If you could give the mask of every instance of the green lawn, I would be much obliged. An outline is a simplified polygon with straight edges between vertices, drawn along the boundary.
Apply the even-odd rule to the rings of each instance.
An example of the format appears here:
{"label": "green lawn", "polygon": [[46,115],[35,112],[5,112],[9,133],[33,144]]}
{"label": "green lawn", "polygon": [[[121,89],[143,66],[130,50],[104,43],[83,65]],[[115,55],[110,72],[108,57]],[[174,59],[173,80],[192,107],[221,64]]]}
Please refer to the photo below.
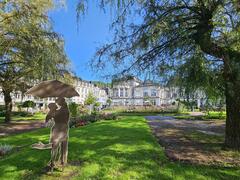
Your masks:
{"label": "green lawn", "polygon": [[[36,114],[25,116],[27,115],[20,115],[16,114],[15,116],[13,113],[12,120],[12,121],[27,120],[44,120],[46,115],[44,113],[38,112],[40,113],[34,113]],[[6,117],[0,116],[0,123],[4,122],[4,118]]]}
{"label": "green lawn", "polygon": [[[51,175],[42,175],[41,171],[48,161],[50,157],[49,150],[41,151],[32,149],[28,146],[24,147],[19,151],[8,156],[0,160],[0,179],[65,179],[71,176],[75,179],[153,179],[240,179],[240,170],[236,168],[223,168],[204,166],[198,166],[188,165],[176,162],[170,162],[166,157],[163,150],[152,135],[148,126],[143,117],[132,116],[126,117],[118,121],[104,121],[95,123],[79,128],[71,129],[70,133],[69,152],[69,162],[83,161],[82,166],[76,166],[72,165],[67,167],[63,173],[57,172]],[[0,143],[5,143],[17,146],[22,145],[29,145],[40,140],[46,142],[48,141],[49,129],[42,129],[32,132],[10,136],[6,138],[0,138]]]}
{"label": "green lawn", "polygon": [[220,120],[218,119],[222,120],[226,119],[226,112],[224,111],[210,111],[207,113],[206,111],[206,114],[202,116],[195,116],[180,114],[181,115],[177,114],[173,116],[177,119],[181,119],[196,120],[214,120],[212,119]]}

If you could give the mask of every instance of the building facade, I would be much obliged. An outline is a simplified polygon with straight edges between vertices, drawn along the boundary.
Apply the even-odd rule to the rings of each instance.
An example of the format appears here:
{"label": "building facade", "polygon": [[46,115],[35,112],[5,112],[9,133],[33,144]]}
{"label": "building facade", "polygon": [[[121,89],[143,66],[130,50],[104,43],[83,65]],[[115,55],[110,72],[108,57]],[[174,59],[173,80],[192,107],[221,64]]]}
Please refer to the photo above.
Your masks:
{"label": "building facade", "polygon": [[[142,106],[146,105],[163,106],[167,106],[173,104],[178,99],[185,99],[179,91],[179,88],[173,87],[166,87],[162,86],[158,83],[155,83],[151,81],[142,81],[136,77],[132,77],[132,78],[120,80],[112,83],[112,88],[103,89],[99,87],[95,84],[90,81],[86,81],[76,78],[74,83],[74,87],[79,94],[80,95],[75,97],[67,99],[68,102],[73,102],[83,105],[90,92],[94,95],[102,107],[108,105],[108,99],[111,99],[111,106]],[[13,104],[15,104],[30,100],[35,102],[39,108],[46,108],[46,105],[52,102],[55,102],[55,98],[44,98],[44,99],[31,96],[32,95],[24,95],[19,92],[14,92],[10,95],[12,96]],[[204,102],[204,95],[198,92],[197,95],[201,95],[197,100],[197,106],[200,107]],[[2,93],[0,87],[0,105],[4,105],[4,97]]]}
{"label": "building facade", "polygon": [[106,105],[108,97],[107,93],[105,89],[99,87],[95,84],[90,81],[76,80],[74,86],[76,90],[79,94],[80,95],[72,98],[70,98],[70,101],[74,102],[78,104],[82,104],[83,105],[85,101],[89,94],[90,93],[91,93],[96,97],[97,101],[98,102],[102,105]]}
{"label": "building facade", "polygon": [[[79,96],[67,99],[68,102],[74,102],[78,104],[82,104],[83,105],[85,100],[90,92],[91,93],[96,97],[98,103],[99,102],[102,106],[106,105],[106,104],[108,97],[108,96],[105,90],[92,83],[91,81],[86,81],[76,78],[74,81],[74,85],[73,85],[78,93],[79,93]],[[25,95],[18,91],[11,93],[11,95],[13,103],[13,105],[29,100],[34,101],[38,107],[46,107],[46,105],[52,102],[55,102],[55,98],[40,98],[34,97],[30,95]],[[0,89],[0,105],[4,105],[4,98],[1,88]]]}
{"label": "building facade", "polygon": [[111,90],[110,96],[112,101],[112,105],[115,106],[135,106],[152,105],[159,106],[170,105],[174,102],[180,97],[178,90],[178,88],[170,88],[164,87],[157,83],[153,83],[153,82],[149,80],[147,81],[142,81],[135,77],[126,80],[120,81],[113,83],[113,87]]}

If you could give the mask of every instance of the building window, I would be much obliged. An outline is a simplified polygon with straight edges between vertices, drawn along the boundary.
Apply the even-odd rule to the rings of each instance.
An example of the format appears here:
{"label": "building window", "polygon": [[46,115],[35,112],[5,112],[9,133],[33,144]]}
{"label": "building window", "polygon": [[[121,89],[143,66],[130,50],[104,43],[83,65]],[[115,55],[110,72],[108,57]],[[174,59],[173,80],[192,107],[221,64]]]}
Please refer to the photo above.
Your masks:
{"label": "building window", "polygon": [[144,91],[143,96],[146,97],[148,96],[148,92],[146,91]]}
{"label": "building window", "polygon": [[151,104],[155,106],[156,104],[156,100],[154,98],[152,101],[151,99]]}
{"label": "building window", "polygon": [[118,89],[114,88],[113,91],[113,95],[114,97],[118,97]]}
{"label": "building window", "polygon": [[173,93],[173,98],[177,98],[177,93]]}
{"label": "building window", "polygon": [[165,91],[165,97],[167,98],[171,98],[171,94],[168,90],[166,93]]}
{"label": "building window", "polygon": [[157,96],[157,94],[156,89],[152,89],[151,92],[151,96]]}
{"label": "building window", "polygon": [[120,88],[120,97],[123,97],[123,88]]}
{"label": "building window", "polygon": [[134,97],[135,96],[134,91],[134,89],[132,89],[132,97]]}
{"label": "building window", "polygon": [[125,97],[128,97],[128,90],[129,89],[125,88]]}

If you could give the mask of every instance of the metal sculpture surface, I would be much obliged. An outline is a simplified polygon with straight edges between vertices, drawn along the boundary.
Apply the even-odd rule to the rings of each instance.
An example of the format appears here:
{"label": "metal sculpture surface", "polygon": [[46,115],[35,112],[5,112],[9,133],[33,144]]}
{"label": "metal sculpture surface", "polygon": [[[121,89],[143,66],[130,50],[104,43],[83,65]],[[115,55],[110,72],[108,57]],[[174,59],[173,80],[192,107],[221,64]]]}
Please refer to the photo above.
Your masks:
{"label": "metal sculpture surface", "polygon": [[49,111],[46,117],[45,121],[47,124],[50,120],[54,122],[51,128],[49,142],[49,144],[44,144],[41,142],[33,144],[31,148],[40,149],[51,149],[51,158],[48,166],[52,171],[56,164],[57,160],[59,160],[63,168],[67,164],[68,151],[69,127],[69,110],[66,102],[64,96],[69,98],[75,96],[79,96],[76,90],[70,85],[61,82],[57,80],[52,80],[50,81],[46,81],[42,82],[35,86],[30,89],[27,93],[28,94],[42,98],[51,97],[57,97],[55,103],[51,103],[48,105]]}

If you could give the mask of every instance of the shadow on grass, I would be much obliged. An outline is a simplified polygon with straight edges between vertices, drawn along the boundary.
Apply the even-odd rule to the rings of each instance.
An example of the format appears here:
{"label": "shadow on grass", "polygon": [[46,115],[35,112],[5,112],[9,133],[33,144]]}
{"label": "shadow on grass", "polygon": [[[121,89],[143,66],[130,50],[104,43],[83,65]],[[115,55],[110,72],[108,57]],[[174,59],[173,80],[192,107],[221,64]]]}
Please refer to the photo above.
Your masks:
{"label": "shadow on grass", "polygon": [[[239,170],[232,168],[228,169],[220,168],[215,168],[204,166],[194,166],[171,162],[167,159],[162,148],[158,144],[151,134],[150,130],[143,118],[139,117],[128,117],[118,121],[107,121],[95,123],[81,128],[71,129],[70,133],[69,152],[69,161],[74,161],[79,160],[85,162],[79,167],[77,176],[82,179],[114,179],[118,178],[123,179],[175,179],[179,177],[187,179],[199,179],[203,178],[224,179],[235,179],[239,178],[238,173],[240,174]],[[40,173],[50,158],[50,153],[48,150],[42,151],[33,150],[29,147],[25,147],[19,152],[11,155],[0,160],[0,179],[18,179],[23,176],[26,179],[37,179],[44,175]],[[49,129],[45,129],[33,132],[1,139],[9,144],[18,145],[30,144],[39,141],[48,141]]]}

